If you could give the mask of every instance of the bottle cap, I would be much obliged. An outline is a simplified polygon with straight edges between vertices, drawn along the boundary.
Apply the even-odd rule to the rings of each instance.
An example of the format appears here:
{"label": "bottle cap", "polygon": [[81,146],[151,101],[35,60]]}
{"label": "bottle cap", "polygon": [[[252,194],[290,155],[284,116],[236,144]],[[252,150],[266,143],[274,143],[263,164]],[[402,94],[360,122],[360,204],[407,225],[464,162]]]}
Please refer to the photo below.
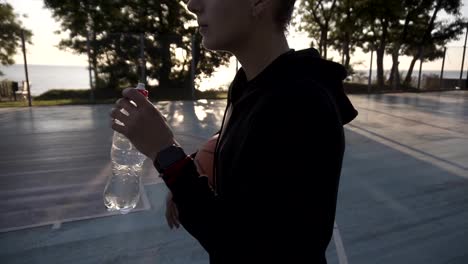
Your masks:
{"label": "bottle cap", "polygon": [[134,89],[137,89],[140,93],[146,97],[148,97],[148,90],[146,90],[145,85],[144,83],[138,83],[136,88]]}

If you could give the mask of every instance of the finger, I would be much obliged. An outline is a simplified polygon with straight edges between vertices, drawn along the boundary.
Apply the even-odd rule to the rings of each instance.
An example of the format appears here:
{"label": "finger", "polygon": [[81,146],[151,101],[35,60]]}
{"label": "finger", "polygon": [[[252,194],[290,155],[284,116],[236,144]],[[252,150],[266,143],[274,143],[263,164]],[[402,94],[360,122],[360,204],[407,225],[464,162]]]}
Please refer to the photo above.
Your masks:
{"label": "finger", "polygon": [[136,107],[132,104],[130,102],[127,98],[119,98],[121,99],[117,100],[116,105],[118,109],[124,109],[131,115],[136,112]]}
{"label": "finger", "polygon": [[175,222],[174,217],[172,212],[171,211],[170,218],[170,226],[172,230],[175,226]]}
{"label": "finger", "polygon": [[174,228],[173,227],[171,214],[170,209],[170,207],[166,207],[166,211],[165,216],[167,223],[170,229]]}
{"label": "finger", "polygon": [[178,213],[177,207],[173,204],[172,209],[172,213],[173,225],[177,228],[179,228],[179,224]]}
{"label": "finger", "polygon": [[168,191],[166,198],[166,202],[168,205],[170,201],[171,203],[172,199],[173,196],[171,191]]}
{"label": "finger", "polygon": [[171,229],[174,227],[179,228],[178,213],[177,207],[176,206],[172,199],[172,193],[170,192],[169,191],[166,198],[167,218],[168,224],[170,225]]}
{"label": "finger", "polygon": [[112,109],[110,116],[114,119],[116,119],[122,122],[123,123],[127,123],[127,122],[129,119],[129,117],[123,113],[122,113],[120,109],[114,108]]}
{"label": "finger", "polygon": [[124,135],[127,135],[128,132],[127,127],[123,126],[120,125],[114,122],[113,122],[111,126],[113,130],[114,130]]}
{"label": "finger", "polygon": [[169,228],[172,229],[174,228],[174,226],[172,222],[171,216],[169,214],[166,218]]}
{"label": "finger", "polygon": [[178,221],[176,219],[173,224],[173,227],[176,229],[180,228],[180,225]]}
{"label": "finger", "polygon": [[179,220],[179,214],[178,209],[176,204],[174,202],[174,210],[176,219]]}
{"label": "finger", "polygon": [[166,198],[166,219],[169,226],[171,230],[174,226],[173,219],[172,214],[173,216],[172,199],[172,194],[169,192]]}
{"label": "finger", "polygon": [[138,91],[137,89],[131,88],[127,88],[122,91],[123,98],[124,97],[130,100],[131,100],[136,103],[136,105],[140,107],[144,107],[147,102],[147,101],[146,97],[139,92]]}
{"label": "finger", "polygon": [[179,228],[180,226],[179,214],[178,210],[176,206],[174,206],[174,212],[175,220],[175,224],[176,228]]}

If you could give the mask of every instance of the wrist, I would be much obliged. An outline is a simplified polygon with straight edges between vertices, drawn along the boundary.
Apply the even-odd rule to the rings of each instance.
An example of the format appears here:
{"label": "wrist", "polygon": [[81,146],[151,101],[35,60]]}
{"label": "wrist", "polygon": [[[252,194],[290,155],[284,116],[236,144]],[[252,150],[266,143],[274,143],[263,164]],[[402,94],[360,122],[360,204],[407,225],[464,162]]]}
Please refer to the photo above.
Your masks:
{"label": "wrist", "polygon": [[187,155],[181,147],[176,144],[172,144],[167,147],[160,150],[156,155],[154,159],[153,163],[155,167],[160,174],[164,173],[166,169],[186,158],[187,158]]}
{"label": "wrist", "polygon": [[180,144],[174,139],[170,139],[167,143],[163,144],[160,148],[152,152],[147,157],[151,159],[153,163],[155,162],[156,158],[161,151],[173,145],[180,146]]}

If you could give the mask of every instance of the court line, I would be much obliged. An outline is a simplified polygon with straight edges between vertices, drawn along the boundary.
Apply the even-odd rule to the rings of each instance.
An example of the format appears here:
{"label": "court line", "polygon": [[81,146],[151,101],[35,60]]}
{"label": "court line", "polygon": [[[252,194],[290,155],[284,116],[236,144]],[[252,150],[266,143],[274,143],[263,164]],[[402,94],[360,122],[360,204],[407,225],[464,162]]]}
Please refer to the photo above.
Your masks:
{"label": "court line", "polygon": [[[465,134],[459,131],[451,129],[451,128],[444,127],[429,123],[418,120],[413,119],[401,116],[378,110],[368,108],[364,107],[359,107],[359,109],[362,109],[371,112],[373,112],[384,115],[394,118],[400,119],[430,127],[435,128],[457,134],[459,136],[466,136]],[[450,112],[448,113],[452,114],[454,113]]]}
{"label": "court line", "polygon": [[370,139],[380,143],[386,146],[411,156],[417,159],[431,164],[441,169],[449,172],[461,177],[468,179],[468,168],[464,166],[454,162],[442,159],[429,153],[427,153],[412,147],[404,145],[396,141],[364,128],[351,124],[350,124],[345,128]]}
{"label": "court line", "polygon": [[[88,220],[105,217],[121,215],[119,212],[106,212],[99,214],[95,214],[88,216],[69,218],[62,219],[49,221],[30,225],[10,228],[0,229],[0,233],[4,233],[14,231],[39,227],[50,225],[52,225],[52,229],[57,229],[61,227],[65,223],[73,222],[77,221]],[[134,209],[128,213],[130,214],[136,212],[147,211],[151,209],[151,206],[145,190],[143,189],[141,197],[142,207]]]}
{"label": "court line", "polygon": [[338,226],[335,221],[334,225],[333,236],[334,241],[339,264],[348,264],[348,259],[346,254],[341,236],[339,230]]}

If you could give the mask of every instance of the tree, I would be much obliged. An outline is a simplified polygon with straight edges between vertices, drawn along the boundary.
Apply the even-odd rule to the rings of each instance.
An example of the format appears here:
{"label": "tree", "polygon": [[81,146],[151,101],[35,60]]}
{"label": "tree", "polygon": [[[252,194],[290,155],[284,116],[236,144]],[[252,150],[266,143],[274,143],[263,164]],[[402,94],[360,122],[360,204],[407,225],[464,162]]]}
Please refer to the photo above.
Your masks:
{"label": "tree", "polygon": [[[412,37],[415,41],[409,44],[405,52],[408,55],[412,55],[413,59],[411,63],[405,79],[404,84],[408,85],[411,83],[412,75],[415,63],[418,59],[427,60],[425,59],[433,60],[441,56],[439,51],[434,53],[438,46],[440,52],[441,45],[445,45],[448,41],[458,38],[466,23],[465,19],[461,18],[460,9],[462,4],[461,0],[431,0],[429,11],[425,17],[425,23],[421,23],[421,30],[413,32]],[[446,21],[439,22],[435,21],[442,10],[446,12],[449,15],[455,16],[455,21],[451,23],[447,23]],[[434,54],[439,54],[440,56],[434,56]]]}
{"label": "tree", "polygon": [[[0,63],[3,65],[11,65],[15,63],[13,57],[16,53],[18,49],[21,45],[21,32],[24,31],[25,40],[29,43],[31,43],[32,32],[28,30],[23,28],[20,20],[19,22],[18,16],[14,12],[13,8],[10,4],[6,3],[0,3]],[[0,70],[0,75],[3,75],[1,71]]]}
{"label": "tree", "polygon": [[[347,69],[351,70],[350,63],[351,55],[356,47],[362,48],[364,52],[376,51],[377,69],[377,81],[380,89],[385,85],[384,66],[384,55],[391,54],[393,63],[391,73],[388,81],[394,89],[398,89],[400,85],[399,58],[402,54],[414,57],[404,84],[409,84],[415,62],[420,58],[424,60],[434,60],[443,55],[443,46],[450,41],[459,37],[467,23],[466,19],[462,18],[460,14],[461,0],[325,0],[303,0],[300,5],[299,15],[302,20],[298,29],[307,31],[318,44],[320,52],[326,58],[328,44],[342,53],[342,62]],[[453,17],[450,21],[436,21],[437,16],[442,10]]]}
{"label": "tree", "polygon": [[382,89],[385,83],[384,76],[384,58],[387,46],[391,40],[390,35],[390,31],[394,24],[399,22],[400,15],[403,7],[400,0],[365,0],[362,7],[362,14],[361,19],[363,19],[363,36],[359,44],[362,49],[366,52],[370,50],[376,50],[377,70],[377,77],[378,87]]}
{"label": "tree", "polygon": [[420,30],[421,25],[426,22],[425,15],[423,15],[429,11],[431,0],[406,0],[400,3],[402,3],[399,15],[399,19],[394,23],[390,29],[390,33],[391,45],[387,48],[392,57],[392,68],[390,73],[389,82],[393,89],[399,89],[400,84],[399,61],[399,56],[400,56],[402,47],[406,44],[414,42],[413,35],[409,33]]}
{"label": "tree", "polygon": [[307,31],[310,37],[316,40],[318,39],[318,49],[321,56],[325,59],[327,58],[327,53],[329,42],[329,34],[330,28],[334,26],[335,22],[333,19],[335,16],[335,12],[337,0],[301,0],[299,7],[300,7],[298,13],[301,17],[301,22],[299,26],[299,30]]}
{"label": "tree", "polygon": [[362,11],[362,0],[341,0],[337,2],[337,7],[334,20],[336,21],[336,26],[331,28],[330,39],[332,47],[336,50],[341,51],[342,57],[342,65],[352,74],[351,64],[350,66],[351,56],[355,51],[356,45],[362,40],[362,19],[360,19]]}
{"label": "tree", "polygon": [[[183,1],[167,0],[154,1],[134,0],[81,0],[75,1],[53,0],[45,0],[46,7],[51,9],[55,18],[61,21],[61,31],[69,33],[69,37],[60,42],[60,48],[69,49],[82,54],[86,54],[86,37],[89,31],[91,47],[91,56],[96,77],[112,88],[134,84],[138,79],[138,68],[145,67],[148,77],[157,80],[159,88],[181,88],[184,94],[191,94],[190,80],[191,64],[192,36],[198,35],[197,28],[189,25],[194,24],[194,16],[189,13]],[[197,74],[203,73],[209,77],[214,68],[227,63],[229,59],[229,54],[206,51],[200,51],[198,55],[198,61],[196,69]],[[144,44],[145,48],[144,57],[146,64],[142,64],[140,60],[140,34],[144,34]],[[176,53],[181,53],[185,55],[182,59]]]}

